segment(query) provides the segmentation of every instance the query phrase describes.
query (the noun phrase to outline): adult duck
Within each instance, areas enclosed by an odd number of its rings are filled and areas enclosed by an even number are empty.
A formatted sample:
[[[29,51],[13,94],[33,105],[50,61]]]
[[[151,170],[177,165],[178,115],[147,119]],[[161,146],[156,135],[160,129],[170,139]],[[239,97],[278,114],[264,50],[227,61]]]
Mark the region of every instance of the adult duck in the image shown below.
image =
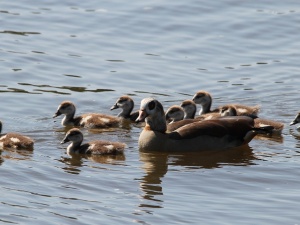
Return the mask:
[[[163,107],[161,103],[157,100],[152,98],[146,98],[141,101],[139,116],[136,121],[136,123],[145,119],[146,124],[139,137],[139,146],[141,150],[152,151],[179,151],[183,150],[196,151],[218,149],[225,149],[244,145],[250,142],[256,134],[268,132],[272,127],[269,126],[261,128],[255,128],[253,119],[249,117],[226,117],[217,119],[201,121],[188,124],[181,127],[174,131],[167,133],[167,124]]]

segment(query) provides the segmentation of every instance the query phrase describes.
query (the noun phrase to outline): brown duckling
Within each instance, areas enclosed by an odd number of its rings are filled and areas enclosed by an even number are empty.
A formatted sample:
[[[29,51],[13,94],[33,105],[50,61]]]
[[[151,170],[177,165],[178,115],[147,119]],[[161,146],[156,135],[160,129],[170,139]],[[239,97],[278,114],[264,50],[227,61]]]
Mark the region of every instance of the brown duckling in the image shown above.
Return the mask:
[[[124,95],[126,96],[121,96],[121,97],[117,99],[116,103],[109,109],[113,110],[119,108],[123,109],[122,110],[117,116],[125,119],[129,119],[131,121],[135,121],[137,118],[139,113],[137,112],[139,111],[133,112],[132,111],[134,107],[134,102],[132,98],[128,96]]]
[[[70,141],[72,142],[67,148],[67,153],[70,154],[74,153],[85,154],[105,155],[110,154],[116,154],[123,153],[124,149],[126,146],[126,144],[117,142],[114,142],[99,140],[92,141],[84,144],[82,144],[83,139],[83,135],[81,131],[77,128],[71,128],[67,133],[61,143],[62,144],[63,144]]]
[[[196,104],[200,104],[202,107],[203,108],[199,111],[199,115],[205,114],[211,112],[220,112],[220,107],[216,108],[218,109],[211,110],[212,101],[212,97],[209,92],[205,91],[199,91],[193,96],[193,100]],[[236,108],[237,112],[237,115],[253,115],[257,116],[258,113],[260,109],[260,106],[248,106],[240,104],[230,104],[232,105]]]
[[[0,149],[10,148],[17,149],[32,149],[34,144],[34,140],[29,137],[22,135],[21,134],[12,132],[4,134],[1,134],[2,128],[2,123],[0,120]]]
[[[63,101],[59,106],[56,113],[54,114],[53,118],[54,118],[62,114],[64,114],[65,115],[61,123],[64,126],[78,126],[90,128],[104,128],[115,127],[119,126],[121,121],[120,118],[114,116],[96,113],[92,113],[84,114],[80,116],[74,117],[76,109],[75,105],[72,102],[68,101]]]

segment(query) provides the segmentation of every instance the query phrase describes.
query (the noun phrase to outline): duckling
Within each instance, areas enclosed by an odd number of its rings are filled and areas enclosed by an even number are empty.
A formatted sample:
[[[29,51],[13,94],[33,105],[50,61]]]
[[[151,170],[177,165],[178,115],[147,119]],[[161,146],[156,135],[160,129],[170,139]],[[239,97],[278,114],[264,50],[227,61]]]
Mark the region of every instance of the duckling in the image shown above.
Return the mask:
[[[209,112],[201,115],[197,117],[195,117],[197,109],[196,106],[195,102],[191,100],[186,100],[181,103],[181,107],[183,108],[184,112],[184,119],[194,119],[194,118],[198,120],[204,120],[216,118],[221,116],[220,115],[219,112]]]
[[[290,123],[290,125],[294,125],[300,122],[300,111],[296,116],[294,120]]]
[[[0,120],[0,149],[8,148],[19,149],[32,149],[34,144],[34,140],[29,137],[21,135],[22,134],[10,132],[12,133],[1,134],[2,128],[2,123]]]
[[[252,115],[247,115],[250,117],[254,119],[254,127],[261,127],[268,126],[272,126],[273,128],[274,129],[270,130],[270,134],[274,134],[279,135],[281,134],[284,127],[284,124],[280,122],[267,119],[260,118],[251,114]],[[237,116],[237,111],[234,105],[228,105],[222,107],[220,112],[221,116]]]
[[[244,116],[228,117],[223,117],[216,119],[200,121],[187,124],[171,132],[167,133],[167,124],[162,104],[158,100],[151,98],[146,98],[141,101],[139,116],[136,121],[137,123],[145,118],[146,124],[139,137],[139,146],[141,150],[156,151],[179,151],[183,150],[198,151],[217,149],[224,149],[241,146],[247,144],[259,133],[265,133],[274,127],[268,126],[257,128],[254,127],[254,121],[252,118]]]
[[[169,132],[175,130],[184,125],[194,122],[212,119],[215,119],[221,117],[220,113],[211,113],[203,114],[195,118],[192,117],[194,109],[193,105],[195,105],[195,103],[190,100],[185,100],[187,101],[184,101],[183,107],[177,106],[176,105],[172,106],[167,110],[165,114],[167,122],[168,121],[172,121],[167,125],[167,129]]]
[[[197,108],[197,107],[194,101],[190,100],[185,100],[179,105],[183,108],[184,112],[184,118],[182,119],[194,119],[196,114]]]
[[[169,108],[165,113],[166,120],[170,123],[173,123],[184,119],[185,114],[183,109],[182,107],[177,105],[174,105],[170,107]]]
[[[65,116],[61,122],[62,126],[78,126],[92,128],[103,128],[116,127],[118,126],[120,122],[120,118],[113,116],[102,114],[94,113],[84,114],[80,116],[74,118],[75,113],[76,109],[75,105],[72,102],[68,101],[63,101],[59,106],[56,113],[54,114],[53,118],[54,118],[62,114],[66,115]]]
[[[182,126],[183,126],[189,123],[195,122],[195,119],[184,119],[185,112],[184,112],[183,108],[177,105],[173,105],[166,111],[165,116],[167,122],[169,122],[167,125],[167,131],[170,132],[175,130]]]
[[[70,141],[72,142],[67,148],[67,154],[77,153],[82,154],[104,155],[111,154],[116,154],[123,153],[124,149],[127,145],[123,143],[106,141],[98,140],[92,141],[88,143],[82,144],[83,139],[83,135],[81,131],[77,128],[71,128],[67,133],[61,143],[62,144],[63,144]]]
[[[199,111],[199,115],[201,115],[210,112],[218,112],[220,111],[220,107],[216,109],[212,110],[211,111],[212,99],[211,94],[205,91],[199,91],[193,96],[193,100],[196,104],[200,104],[202,107],[203,108]],[[237,111],[237,114],[240,115],[252,115],[250,114],[257,116],[258,113],[260,109],[260,106],[249,106],[238,104],[233,104]]]
[[[119,108],[123,109],[122,110],[117,116],[125,119],[129,119],[131,121],[135,121],[137,118],[139,113],[138,112],[138,111],[132,113],[132,111],[134,107],[134,102],[132,98],[128,96],[121,96],[121,97],[117,99],[116,103],[109,109],[113,110]]]

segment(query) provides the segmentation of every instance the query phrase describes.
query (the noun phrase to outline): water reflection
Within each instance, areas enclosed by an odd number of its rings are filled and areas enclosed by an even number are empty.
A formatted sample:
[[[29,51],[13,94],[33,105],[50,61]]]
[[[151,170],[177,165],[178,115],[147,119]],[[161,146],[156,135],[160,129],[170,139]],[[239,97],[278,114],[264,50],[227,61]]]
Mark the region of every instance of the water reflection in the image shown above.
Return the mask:
[[[181,166],[186,168],[184,169],[211,169],[223,167],[224,165],[243,166],[254,165],[254,160],[258,160],[251,149],[248,145],[241,147],[219,151],[214,151],[177,153],[153,152],[144,152],[140,151],[140,159],[143,163],[142,168],[146,174],[140,179],[140,187],[143,192],[143,199],[147,200],[151,200],[151,202],[147,201],[147,204],[140,204],[140,207],[160,208],[162,200],[158,199],[160,195],[163,195],[162,182],[162,178],[167,174],[169,166]]]
[[[256,138],[253,139],[256,139],[264,141],[271,141],[279,143],[283,143],[284,139],[282,135],[270,134],[260,134],[254,137]]]
[[[32,93],[36,93],[36,94],[40,92],[52,93],[59,94],[68,95],[71,93],[67,92],[59,91],[55,90],[51,90],[51,88],[55,89],[66,90],[73,92],[92,92],[96,93],[100,92],[115,91],[111,89],[89,89],[85,87],[71,86],[59,86],[43,85],[45,84],[38,85],[27,83],[18,83],[18,85],[25,86],[33,87],[37,87],[39,89],[34,89],[35,92],[29,92]],[[21,92],[21,90],[23,91],[25,90],[19,89]],[[77,77],[79,77],[78,75]],[[8,87],[7,89],[9,89]]]
[[[297,141],[296,146],[295,144],[296,148],[300,148],[300,125],[299,127],[295,128],[297,129],[291,128],[289,130],[290,135],[294,137]]]
[[[73,154],[68,157],[61,157],[59,161],[65,164],[66,166],[61,168],[65,171],[65,172],[73,174],[79,174],[81,171],[81,167],[85,166],[85,160],[87,160],[98,163],[103,164],[108,164],[113,165],[120,164],[120,162],[124,162],[126,158],[124,154],[112,155],[87,155],[77,154]]]
[[[5,149],[5,151],[0,151],[1,155],[0,160],[0,166],[4,161],[5,159],[14,160],[30,160],[32,158],[33,154],[33,150],[23,150],[9,149]]]

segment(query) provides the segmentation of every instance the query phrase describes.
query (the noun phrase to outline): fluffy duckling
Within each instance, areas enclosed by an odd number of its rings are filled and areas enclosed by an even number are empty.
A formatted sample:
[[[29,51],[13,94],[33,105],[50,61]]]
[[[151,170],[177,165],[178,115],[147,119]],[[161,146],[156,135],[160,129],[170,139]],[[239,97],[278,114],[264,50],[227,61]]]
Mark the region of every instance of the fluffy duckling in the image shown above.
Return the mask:
[[[165,113],[165,117],[167,122],[169,122],[167,125],[167,131],[170,132],[175,130],[182,126],[183,126],[189,123],[195,122],[195,119],[184,119],[184,118],[185,113],[182,107],[176,105],[172,105]]]
[[[183,108],[184,112],[184,119],[194,119],[194,118],[198,120],[204,120],[216,118],[220,117],[220,116],[219,112],[210,112],[203,114],[195,118],[197,108],[195,102],[191,100],[186,100],[181,103],[181,107]]]
[[[70,141],[72,142],[67,148],[67,153],[70,154],[74,153],[85,154],[103,155],[123,153],[124,149],[126,146],[124,143],[105,141],[98,140],[92,141],[88,143],[82,144],[83,139],[83,135],[81,131],[77,128],[71,128],[67,133],[61,143],[62,144],[63,144]]]
[[[145,118],[146,124],[139,137],[139,146],[141,150],[158,151],[178,151],[185,150],[196,151],[216,149],[223,149],[240,146],[248,143],[259,133],[270,132],[268,131],[274,127],[269,126],[258,128],[254,128],[254,121],[252,118],[243,116],[218,118],[218,119],[200,121],[187,124],[172,132],[167,133],[167,124],[162,104],[158,101],[152,98],[146,98],[142,100],[139,112],[139,116],[136,121],[137,123]]]
[[[131,121],[135,121],[137,118],[139,113],[138,112],[138,111],[132,113],[132,111],[134,107],[134,102],[132,98],[128,96],[121,96],[121,97],[117,99],[116,103],[109,109],[113,110],[119,108],[123,109],[122,110],[118,115],[118,117],[119,117],[131,120]]]
[[[195,118],[194,117],[188,115],[193,115],[193,107],[190,107],[196,104],[190,100],[186,100],[184,104],[184,108],[176,105],[172,106],[167,110],[165,115],[167,121],[171,121],[167,126],[167,130],[169,131],[173,131],[184,125],[194,122],[205,120],[215,119],[221,117],[220,113],[211,113],[203,114]],[[189,103],[192,102],[191,104]]]
[[[211,111],[212,99],[211,94],[205,91],[199,91],[193,96],[193,100],[196,104],[200,104],[202,107],[203,108],[199,111],[199,115],[200,115],[211,112],[219,112],[220,110],[220,108],[219,108],[212,110]],[[253,115],[257,116],[258,113],[260,109],[260,106],[249,106],[238,104],[233,104],[237,111],[237,114],[240,115]]]
[[[92,128],[105,128],[114,127],[118,126],[120,122],[120,118],[113,116],[102,114],[94,113],[84,114],[80,116],[74,117],[76,109],[75,105],[72,102],[68,101],[63,101],[59,106],[56,113],[54,114],[53,118],[54,118],[62,114],[66,115],[65,116],[62,120],[61,124],[64,126],[78,126]]]
[[[0,149],[10,148],[17,149],[31,149],[33,148],[34,142],[30,137],[24,136],[18,133],[12,133],[1,134],[2,128],[2,123],[0,120]]]
[[[259,118],[255,116],[251,115],[247,115],[254,119],[255,127],[261,127],[268,126],[272,126],[273,128],[270,132],[270,134],[275,134],[279,135],[281,134],[284,127],[284,124],[280,122],[267,119]],[[222,107],[220,112],[221,116],[237,116],[237,111],[233,105],[230,105]]]
[[[170,107],[169,108],[165,113],[166,120],[170,123],[172,123],[183,120],[185,115],[185,113],[182,107],[177,105],[174,105]]]
[[[180,106],[183,108],[184,112],[184,118],[182,119],[194,119],[196,114],[197,108],[197,107],[194,101],[190,100],[184,100],[181,104]]]
[[[294,120],[290,123],[290,125],[294,125],[300,122],[300,111],[296,116]]]

